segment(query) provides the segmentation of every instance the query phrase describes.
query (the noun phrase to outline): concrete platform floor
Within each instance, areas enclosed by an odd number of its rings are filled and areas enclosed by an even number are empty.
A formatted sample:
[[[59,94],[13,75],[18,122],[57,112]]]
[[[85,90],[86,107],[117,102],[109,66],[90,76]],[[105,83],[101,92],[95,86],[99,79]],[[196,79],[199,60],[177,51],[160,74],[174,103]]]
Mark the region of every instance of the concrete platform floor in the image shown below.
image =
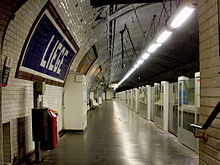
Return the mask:
[[[147,121],[120,103],[113,101],[106,101],[99,107],[88,113],[88,127],[84,133],[68,133],[63,136],[55,150],[46,152],[44,155],[44,162],[40,164],[51,165],[198,165],[198,156],[192,151],[178,142],[176,138],[168,132],[164,132],[159,129],[151,122]]]

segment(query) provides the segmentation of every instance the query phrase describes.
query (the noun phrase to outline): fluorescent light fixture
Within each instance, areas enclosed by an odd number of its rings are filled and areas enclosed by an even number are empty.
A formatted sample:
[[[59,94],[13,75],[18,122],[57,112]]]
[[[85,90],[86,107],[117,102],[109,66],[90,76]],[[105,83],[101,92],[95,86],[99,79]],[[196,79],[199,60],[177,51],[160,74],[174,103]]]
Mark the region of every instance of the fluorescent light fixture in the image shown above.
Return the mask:
[[[164,42],[171,36],[172,32],[168,30],[164,30],[166,31],[163,31],[157,39],[156,42],[159,43],[163,43]]]
[[[173,20],[170,25],[172,28],[177,28],[182,25],[193,12],[194,10],[194,8],[190,7],[184,7],[179,13]]]
[[[131,70],[127,73],[130,75],[133,73]]]
[[[125,76],[126,80],[130,75],[128,72]]]
[[[144,53],[141,58],[142,60],[146,60],[150,55],[149,53]]]
[[[132,70],[131,69],[128,73],[132,74],[134,71]]]
[[[137,64],[136,64],[132,67],[136,69],[140,66]]]
[[[158,48],[163,44],[159,43],[155,43],[153,44],[149,47],[147,51],[150,53],[151,53],[155,52],[157,48]]]
[[[143,64],[144,60],[140,59],[137,61],[138,66],[139,65]]]
[[[132,68],[131,70],[132,74],[136,69],[134,68]]]
[[[124,78],[124,81],[130,76],[126,74]]]

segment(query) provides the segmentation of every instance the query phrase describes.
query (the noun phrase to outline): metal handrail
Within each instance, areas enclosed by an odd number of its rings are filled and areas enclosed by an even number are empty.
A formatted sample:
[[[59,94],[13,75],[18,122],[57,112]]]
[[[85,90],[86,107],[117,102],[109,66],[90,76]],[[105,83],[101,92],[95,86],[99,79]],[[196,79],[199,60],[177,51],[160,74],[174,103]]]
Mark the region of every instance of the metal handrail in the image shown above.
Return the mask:
[[[190,124],[191,127],[193,127],[193,132],[195,137],[198,138],[203,138],[204,141],[207,141],[208,139],[207,130],[215,119],[219,113],[220,111],[220,102],[219,100],[218,104],[217,104],[212,112],[203,125],[203,126],[198,125],[194,124]]]

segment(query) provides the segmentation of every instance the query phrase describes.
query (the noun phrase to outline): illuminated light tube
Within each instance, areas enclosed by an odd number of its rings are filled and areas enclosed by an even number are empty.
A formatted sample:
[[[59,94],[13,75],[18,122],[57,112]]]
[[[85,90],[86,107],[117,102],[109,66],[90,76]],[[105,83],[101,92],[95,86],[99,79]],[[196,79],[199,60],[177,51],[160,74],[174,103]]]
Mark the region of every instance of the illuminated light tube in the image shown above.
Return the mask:
[[[129,71],[128,73],[129,77],[133,72],[131,71]]]
[[[155,52],[157,48],[158,48],[163,44],[159,43],[155,43],[153,44],[149,47],[147,51],[150,53],[151,53]]]
[[[124,78],[125,81],[129,76],[127,73]]]
[[[172,28],[177,28],[182,25],[193,12],[195,9],[190,7],[184,7],[179,13],[173,20],[170,25]]]
[[[126,75],[127,75],[129,76],[133,73],[129,71]]]
[[[138,66],[139,65],[143,64],[144,60],[140,59],[137,61]]]
[[[172,32],[168,30],[164,30],[166,31],[163,31],[157,39],[156,42],[159,43],[163,43],[171,36]]]
[[[140,66],[137,64],[136,64],[132,67],[136,69]]]
[[[144,53],[141,58],[142,60],[146,60],[150,55],[149,53]]]
[[[130,76],[134,71],[132,70],[130,70],[129,72]]]
[[[131,70],[132,74],[136,69],[134,68],[132,68]]]

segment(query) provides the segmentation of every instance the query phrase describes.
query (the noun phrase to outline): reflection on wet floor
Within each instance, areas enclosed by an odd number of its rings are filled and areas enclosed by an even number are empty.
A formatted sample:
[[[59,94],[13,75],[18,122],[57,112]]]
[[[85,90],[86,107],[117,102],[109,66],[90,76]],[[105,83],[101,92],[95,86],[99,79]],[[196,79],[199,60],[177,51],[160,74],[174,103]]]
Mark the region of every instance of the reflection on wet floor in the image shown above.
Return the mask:
[[[51,165],[194,165],[198,164],[198,156],[192,151],[178,142],[176,137],[167,132],[164,132],[159,129],[151,122],[147,121],[123,105],[115,101],[106,101],[99,107],[88,113],[88,127],[84,133],[68,133],[63,136],[59,142],[58,146],[55,150],[46,152],[44,156],[44,162],[40,164]]]

